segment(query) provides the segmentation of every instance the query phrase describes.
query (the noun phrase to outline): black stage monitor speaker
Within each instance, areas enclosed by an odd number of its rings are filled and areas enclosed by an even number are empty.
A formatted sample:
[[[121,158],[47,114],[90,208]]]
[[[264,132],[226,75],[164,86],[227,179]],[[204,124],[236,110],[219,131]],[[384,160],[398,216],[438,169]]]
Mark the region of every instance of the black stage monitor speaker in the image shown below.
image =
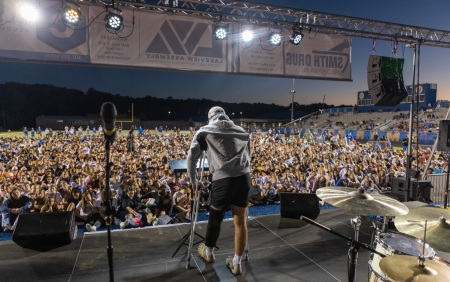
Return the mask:
[[[297,193],[283,192],[279,195],[281,196],[280,200],[281,204],[280,209],[280,213],[281,217],[299,219],[301,215],[314,220],[318,217],[320,213],[319,200],[316,194],[310,193]]]
[[[430,200],[431,194],[431,189],[434,188],[430,180],[418,180],[415,178],[410,178],[410,192],[409,199],[416,201],[420,200],[420,197],[424,198],[421,200]],[[394,177],[392,187],[392,193],[402,195],[406,195],[407,191],[407,181],[405,177]],[[419,188],[419,191],[416,189]]]
[[[48,213],[32,213],[20,214],[17,221],[16,227],[13,234],[13,241],[17,244],[22,247],[40,251],[46,251],[69,244],[76,238],[77,228],[75,221],[75,217],[73,212],[50,212]]]
[[[375,106],[396,106],[409,95],[404,85],[403,76],[403,71],[404,59],[369,55],[367,79],[370,96]]]

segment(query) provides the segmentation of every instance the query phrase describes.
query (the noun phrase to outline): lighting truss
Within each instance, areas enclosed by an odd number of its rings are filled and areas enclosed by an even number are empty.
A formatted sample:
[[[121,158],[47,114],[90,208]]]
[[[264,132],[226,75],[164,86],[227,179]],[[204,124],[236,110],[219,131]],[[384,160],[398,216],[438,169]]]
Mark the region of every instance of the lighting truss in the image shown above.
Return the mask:
[[[450,31],[441,30],[374,20],[320,12],[286,7],[268,5],[244,1],[218,0],[178,0],[178,7],[168,7],[164,5],[164,0],[120,0],[114,2],[121,6],[161,13],[166,13],[201,17],[212,19],[222,15],[225,21],[242,23],[249,20],[256,25],[268,26],[275,22],[288,30],[298,21],[308,32],[330,34],[373,39],[411,43],[418,43],[429,46],[450,48]],[[104,0],[76,0],[80,2],[101,4]]]

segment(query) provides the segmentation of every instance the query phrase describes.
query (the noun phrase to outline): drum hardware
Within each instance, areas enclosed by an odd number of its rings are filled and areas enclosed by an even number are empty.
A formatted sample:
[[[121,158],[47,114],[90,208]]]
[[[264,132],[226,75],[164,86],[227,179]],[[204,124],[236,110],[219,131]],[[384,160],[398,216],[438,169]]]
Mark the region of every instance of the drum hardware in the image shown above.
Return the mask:
[[[356,268],[358,256],[359,248],[361,246],[359,246],[353,242],[354,241],[358,241],[359,239],[359,232],[361,224],[361,217],[357,214],[355,218],[351,218],[350,220],[350,224],[351,224],[354,230],[354,240],[350,242],[349,243],[350,245],[348,253],[348,263],[349,281],[354,281],[356,277]]]
[[[375,239],[373,248],[386,256],[401,255],[407,255],[415,257],[423,256],[426,259],[435,259],[435,252],[429,245],[412,236],[395,232],[390,232],[388,233],[380,233]],[[382,258],[374,252],[369,261],[369,281],[389,281],[387,274],[382,271],[379,265]]]
[[[380,232],[376,221],[372,221],[372,226],[371,241],[370,239],[371,245],[370,245],[373,249],[374,245],[374,241],[377,236],[378,238],[378,236]]]
[[[359,251],[360,246],[382,257],[385,257],[385,255],[372,248],[369,244],[362,243],[350,237],[347,237],[325,226],[320,224],[315,221],[304,216],[301,216],[300,219],[306,222],[329,232],[345,240],[347,240],[350,245],[349,253],[348,274],[348,282],[355,282],[355,271],[353,268],[354,266],[356,270],[356,260],[358,251]],[[356,219],[352,219],[352,225],[354,220],[356,225],[358,224],[358,215]],[[356,234],[356,227],[355,232]]]
[[[384,222],[381,230],[387,230],[388,224],[387,225],[388,216],[405,215],[410,211],[407,206],[396,200],[389,197],[374,193],[368,194],[363,188],[357,189],[342,187],[332,187],[319,188],[316,192],[317,196],[322,200],[334,206],[342,208],[348,211],[356,213],[356,217],[351,219],[350,222],[355,232],[354,239],[349,241],[350,247],[348,253],[348,275],[349,281],[355,281],[358,252],[361,245],[357,244],[359,237],[359,231],[361,223],[360,215],[373,215],[384,216]],[[369,247],[372,249],[373,241]],[[375,226],[377,230],[379,228]]]
[[[435,259],[435,253],[433,249],[429,247],[426,241],[421,241],[409,235],[405,235],[397,233],[382,233],[377,239],[376,251],[385,252],[387,256],[392,256],[406,255],[412,257],[416,260],[417,267],[426,267],[426,259]],[[382,265],[383,259],[374,254],[372,259],[369,263],[369,281],[391,281],[393,278],[396,282],[398,280],[390,275],[393,273],[386,272]],[[427,227],[427,220],[425,220],[424,231],[424,239],[426,239]],[[439,281],[437,280],[429,280],[422,277],[417,281]],[[416,279],[415,274],[412,274],[408,279]],[[403,278],[401,281],[405,281]]]

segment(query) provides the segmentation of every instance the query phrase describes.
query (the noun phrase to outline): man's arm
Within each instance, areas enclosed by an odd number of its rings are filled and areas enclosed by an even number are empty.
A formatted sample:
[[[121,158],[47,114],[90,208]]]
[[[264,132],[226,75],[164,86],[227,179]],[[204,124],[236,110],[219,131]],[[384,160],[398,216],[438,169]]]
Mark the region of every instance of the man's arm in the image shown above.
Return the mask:
[[[199,140],[199,138],[204,138],[206,137],[200,135],[201,131],[199,130],[195,135],[193,139],[188,153],[187,162],[187,172],[189,176],[192,183],[196,183],[197,181],[196,177],[197,167],[197,163],[200,157],[202,152]]]

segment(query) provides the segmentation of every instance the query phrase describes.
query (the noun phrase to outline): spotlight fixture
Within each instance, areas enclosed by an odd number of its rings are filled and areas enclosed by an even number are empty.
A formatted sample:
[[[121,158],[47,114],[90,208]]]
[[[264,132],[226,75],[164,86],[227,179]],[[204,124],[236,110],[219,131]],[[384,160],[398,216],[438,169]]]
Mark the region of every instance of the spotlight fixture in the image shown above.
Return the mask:
[[[75,8],[71,7],[66,5],[63,10],[62,16],[63,20],[63,21],[66,25],[75,26],[79,24],[81,17],[81,13],[79,9],[79,7]]]
[[[281,45],[282,39],[282,34],[278,32],[272,32],[269,34],[269,38],[268,40],[269,44],[273,46],[277,46]]]
[[[290,42],[295,45],[299,45],[299,44],[301,41],[303,37],[303,34],[300,32],[293,32],[292,35]]]
[[[290,42],[295,45],[299,45],[303,37],[302,28],[298,26],[298,23],[292,27],[292,33],[290,38]]]
[[[223,40],[227,38],[229,33],[229,27],[228,25],[221,22],[217,22],[214,28],[214,36],[216,40]]]
[[[18,6],[18,10],[20,14],[23,19],[29,22],[35,22],[38,20],[39,16],[39,12],[35,5],[33,4],[29,1],[21,1]]]
[[[246,28],[245,28],[241,34],[241,37],[244,42],[250,42],[254,37],[254,33],[252,29],[248,27]]]
[[[123,27],[123,17],[119,14],[121,10],[117,10],[117,13],[112,12],[107,10],[105,17],[105,26],[106,28],[111,29],[117,31],[121,30]]]

